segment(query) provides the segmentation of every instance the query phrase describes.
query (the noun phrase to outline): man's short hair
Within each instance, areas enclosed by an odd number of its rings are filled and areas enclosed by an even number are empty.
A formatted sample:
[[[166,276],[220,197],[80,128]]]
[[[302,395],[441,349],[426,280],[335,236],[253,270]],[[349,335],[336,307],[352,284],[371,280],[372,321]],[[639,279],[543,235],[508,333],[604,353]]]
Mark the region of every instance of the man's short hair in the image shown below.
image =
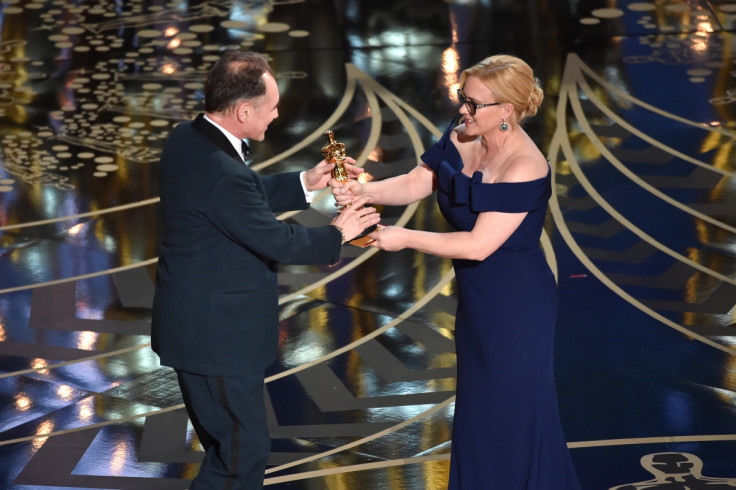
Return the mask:
[[[265,95],[266,87],[262,77],[265,72],[274,75],[266,59],[258,53],[235,50],[226,50],[220,58],[209,71],[204,87],[205,101],[205,111],[212,113],[223,112],[241,102]]]

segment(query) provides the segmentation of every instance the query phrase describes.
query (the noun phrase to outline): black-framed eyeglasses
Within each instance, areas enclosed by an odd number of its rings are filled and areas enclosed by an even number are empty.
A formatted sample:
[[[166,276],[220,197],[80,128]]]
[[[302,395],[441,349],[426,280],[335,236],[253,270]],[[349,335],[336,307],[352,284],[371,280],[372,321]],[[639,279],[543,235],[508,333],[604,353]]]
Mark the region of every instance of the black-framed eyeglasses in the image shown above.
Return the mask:
[[[483,104],[477,104],[472,101],[467,99],[463,93],[461,89],[457,89],[457,93],[460,104],[464,104],[470,116],[475,116],[476,110],[480,108],[498,105],[502,105],[502,102],[498,102]]]

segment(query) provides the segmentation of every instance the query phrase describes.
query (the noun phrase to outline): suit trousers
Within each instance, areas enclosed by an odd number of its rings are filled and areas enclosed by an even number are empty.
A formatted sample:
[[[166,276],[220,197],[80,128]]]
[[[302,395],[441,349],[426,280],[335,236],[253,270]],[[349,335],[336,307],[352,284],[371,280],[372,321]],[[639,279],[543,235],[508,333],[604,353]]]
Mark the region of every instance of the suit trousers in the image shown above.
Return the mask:
[[[262,490],[265,470],[270,450],[270,441],[264,403],[264,372],[232,376],[205,376],[177,370],[178,380],[188,414],[199,439],[205,450],[205,457],[197,475],[190,485],[190,490]]]

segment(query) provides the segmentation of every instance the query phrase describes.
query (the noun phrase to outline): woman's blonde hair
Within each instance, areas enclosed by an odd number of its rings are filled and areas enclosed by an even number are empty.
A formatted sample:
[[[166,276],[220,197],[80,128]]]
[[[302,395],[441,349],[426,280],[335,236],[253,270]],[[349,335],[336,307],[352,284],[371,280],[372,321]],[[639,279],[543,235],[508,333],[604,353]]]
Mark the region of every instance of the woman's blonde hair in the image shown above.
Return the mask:
[[[531,68],[527,63],[519,58],[509,55],[499,54],[486,58],[473,66],[466,69],[460,75],[460,85],[464,86],[466,79],[471,76],[476,77],[495,94],[497,102],[508,103],[514,107],[514,111],[510,119],[509,124],[521,124],[526,119],[535,115],[542,103],[544,96],[539,80],[535,77]]]

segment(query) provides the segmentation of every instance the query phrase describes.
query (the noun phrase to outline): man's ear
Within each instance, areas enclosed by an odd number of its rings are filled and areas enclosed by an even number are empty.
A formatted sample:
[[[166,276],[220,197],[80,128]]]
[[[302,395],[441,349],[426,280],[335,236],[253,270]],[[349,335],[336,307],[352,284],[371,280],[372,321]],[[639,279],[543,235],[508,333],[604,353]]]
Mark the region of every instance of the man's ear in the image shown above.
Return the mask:
[[[236,106],[236,116],[239,122],[244,123],[252,113],[253,107],[250,102],[244,101],[246,102],[242,102]]]

